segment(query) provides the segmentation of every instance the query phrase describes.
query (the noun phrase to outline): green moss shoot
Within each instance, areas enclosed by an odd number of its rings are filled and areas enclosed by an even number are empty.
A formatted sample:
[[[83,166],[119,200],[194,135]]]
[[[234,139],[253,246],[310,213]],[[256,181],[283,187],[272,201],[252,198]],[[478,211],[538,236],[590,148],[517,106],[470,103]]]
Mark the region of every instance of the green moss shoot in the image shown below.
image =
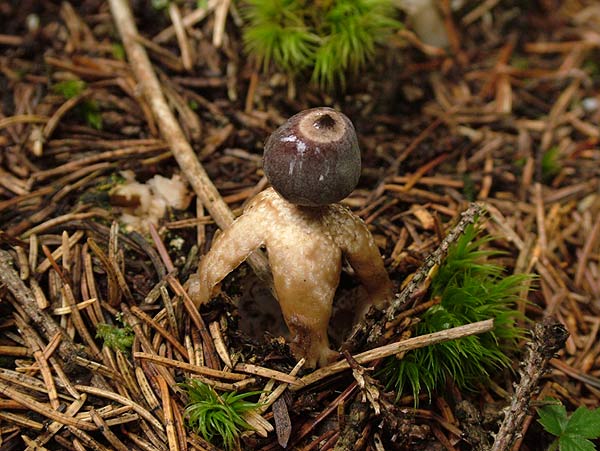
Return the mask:
[[[114,350],[118,350],[125,353],[129,353],[132,346],[133,345],[134,335],[133,329],[129,325],[125,325],[122,327],[106,324],[98,324],[96,334],[96,338],[101,338],[106,346]]]
[[[239,448],[239,435],[243,430],[252,429],[243,418],[243,414],[257,408],[261,404],[245,400],[247,398],[258,394],[261,392],[252,392],[242,393],[228,392],[219,394],[210,386],[196,379],[191,379],[184,385],[189,397],[189,402],[186,407],[185,411],[188,427],[200,434],[203,438],[211,443],[218,437],[227,450]]]
[[[518,339],[522,338],[524,331],[515,324],[520,315],[515,305],[519,298],[518,294],[531,275],[505,275],[502,267],[490,262],[491,258],[498,256],[501,252],[481,249],[491,237],[477,239],[478,229],[471,225],[466,230],[463,236],[452,246],[446,259],[432,282],[431,296],[440,298],[441,302],[425,312],[415,328],[414,335],[423,335],[491,318],[495,320],[494,330],[481,335],[467,337],[408,352],[403,359],[389,358],[381,374],[389,388],[395,389],[399,398],[409,387],[417,404],[420,391],[425,388],[430,397],[435,390],[443,385],[449,376],[462,389],[469,389],[489,377],[490,372],[508,368],[512,362],[505,351],[515,348]]]
[[[247,0],[244,15],[247,21],[243,34],[245,49],[266,71],[272,64],[291,75],[297,75],[308,70],[312,71],[311,80],[322,88],[331,89],[337,84],[344,85],[348,74],[356,74],[375,53],[377,44],[383,43],[395,29],[400,28],[401,24],[393,19],[395,11],[390,0],[324,0],[318,1],[296,0]]]
[[[560,155],[558,147],[554,146],[549,149],[542,155],[541,164],[542,179],[547,182],[560,172],[561,168]]]
[[[98,104],[94,99],[83,99],[73,110],[73,114],[83,118],[87,124],[89,126],[97,130],[102,130],[103,125],[102,118]],[[52,87],[53,92],[64,97],[66,99],[71,99],[83,93],[87,87],[87,85],[84,81],[77,79],[72,80],[67,80],[54,84]]]
[[[54,93],[62,96],[66,99],[70,99],[75,97],[81,94],[85,90],[87,86],[85,82],[78,79],[72,80],[65,80],[57,83],[52,86],[52,90]]]

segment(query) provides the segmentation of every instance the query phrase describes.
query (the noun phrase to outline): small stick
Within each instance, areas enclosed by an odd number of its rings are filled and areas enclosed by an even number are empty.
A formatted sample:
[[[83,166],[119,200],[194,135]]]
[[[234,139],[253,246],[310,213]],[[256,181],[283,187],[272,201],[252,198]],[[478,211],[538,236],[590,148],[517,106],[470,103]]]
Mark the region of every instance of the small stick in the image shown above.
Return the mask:
[[[164,307],[165,307],[164,311],[166,312],[167,319],[173,335],[176,337],[180,336],[178,324],[173,300],[171,298],[165,286],[161,285],[159,288]],[[187,354],[188,361],[190,361],[191,355],[188,350],[188,356]]]
[[[185,423],[183,409],[178,405],[178,400],[171,398],[171,401],[176,435],[179,441],[179,446],[181,451],[188,451],[187,441],[186,440],[187,435],[187,431],[185,427]]]
[[[128,359],[124,355],[122,351],[115,351],[116,363],[116,367],[122,377],[122,381],[131,394],[133,399],[135,399],[139,401],[142,397],[139,386],[133,375],[132,371],[132,367]]]
[[[91,372],[100,374],[114,380],[119,380],[120,376],[117,372],[106,366],[95,361],[90,360],[76,355],[73,359],[76,364],[91,371]]]
[[[155,226],[151,223],[149,223],[149,230],[159,255],[168,273],[171,273],[175,271],[175,267],[161,238],[157,231]]]
[[[31,356],[32,352],[30,348],[26,347],[18,346],[0,346],[0,356],[7,356],[20,357]]]
[[[586,267],[587,262],[593,249],[595,244],[598,240],[600,236],[600,215],[596,221],[587,239],[579,256],[579,261],[577,266],[576,273],[574,281],[576,287],[581,288],[581,286]]]
[[[416,337],[382,346],[353,356],[355,360],[358,364],[362,364],[400,353],[472,335],[484,333],[493,329],[494,325],[494,319],[489,319],[462,326],[456,327],[425,335]],[[315,371],[303,377],[299,381],[303,386],[294,386],[291,390],[296,390],[302,388],[319,381],[325,378],[350,368],[348,361],[340,361]]]
[[[259,411],[260,413],[264,413],[268,408],[271,405],[282,395],[287,388],[288,388],[289,384],[285,383],[281,383],[278,387],[267,395],[263,396],[264,393],[271,390],[276,380],[272,379],[267,383],[259,400],[260,404]],[[302,358],[294,367],[290,372],[288,376],[294,377],[296,376],[304,364],[306,359]]]
[[[337,410],[339,405],[345,403],[354,393],[357,387],[357,383],[354,381],[327,406],[316,418],[308,420],[300,429],[296,434],[293,445],[297,444],[302,439],[308,435],[316,426],[322,422],[333,412]]]
[[[450,247],[464,232],[467,227],[476,220],[477,217],[482,214],[483,208],[480,204],[472,203],[467,210],[462,213],[462,218],[447,235],[440,245],[426,260],[413,277],[407,287],[398,294],[393,301],[391,306],[387,309],[386,314],[388,320],[393,320],[397,312],[403,304],[407,302],[434,267],[440,265],[447,254]]]
[[[529,344],[524,364],[520,371],[521,379],[517,386],[510,405],[505,411],[505,416],[494,442],[490,451],[509,451],[514,443],[517,432],[521,431],[522,424],[528,412],[530,402],[538,385],[540,379],[545,373],[549,361],[559,349],[563,347],[569,334],[563,325],[552,319],[548,318],[541,323],[536,324],[532,333],[532,340]]]
[[[111,307],[117,307],[121,300],[121,293],[118,288],[119,284],[115,267],[104,252],[92,238],[88,238],[87,243],[92,252],[97,256],[107,275],[108,285],[108,293],[109,297],[108,301]],[[133,302],[133,298],[129,292],[130,297],[127,299]]]
[[[299,386],[299,379],[294,376],[278,371],[263,367],[251,364],[245,363],[239,363],[235,366],[235,370],[242,372],[264,377],[287,383],[294,386]]]
[[[52,438],[64,425],[58,421],[54,421],[46,426],[46,431],[37,436],[31,443],[27,443],[27,447],[24,451],[37,451],[52,439]],[[65,415],[74,416],[84,405],[87,399],[87,395],[81,395],[81,397],[70,404],[65,411]]]
[[[134,332],[136,339],[139,340],[143,350],[149,353],[156,354],[156,351],[141,325],[142,323],[131,312],[130,308],[124,304],[121,304],[121,309],[125,322],[131,326]],[[168,381],[173,390],[180,391],[179,387],[176,382],[172,374],[167,371],[165,367],[158,367],[157,372]],[[156,337],[160,337],[157,333]]]
[[[64,307],[59,307],[52,310],[52,314],[56,316],[67,315],[72,312],[72,307],[68,305]],[[78,310],[84,310],[93,303],[97,302],[97,298],[91,298],[84,301],[77,303],[74,307]]]
[[[199,331],[206,350],[206,365],[215,369],[219,368],[219,362],[212,338],[207,328],[205,323],[193,302],[178,280],[170,275],[166,279],[176,294],[182,296],[183,300],[184,306],[194,325]]]
[[[166,101],[160,84],[144,48],[136,39],[138,31],[130,9],[125,0],[109,0],[110,8],[129,60],[130,65],[155,116],[158,120],[160,131],[172,151],[173,155],[185,176],[204,206],[221,229],[227,228],[233,221],[234,217],[232,212],[222,198],[198,159]],[[272,286],[270,274],[265,256],[255,252],[248,261],[260,279],[266,282],[268,286]],[[229,1],[221,2],[228,7]],[[224,9],[225,5],[220,6]],[[222,11],[226,14],[227,10]]]
[[[23,282],[10,263],[12,259],[8,251],[0,250],[0,280],[12,294],[17,304],[34,323],[46,340],[51,340],[57,333],[61,335],[62,339],[59,344],[58,351],[65,364],[65,370],[68,372],[74,370],[73,364],[76,356],[80,356],[85,354],[71,339],[48,312],[39,310],[36,299],[31,291]]]
[[[138,435],[128,431],[124,430],[123,432],[125,436],[131,440],[138,448],[144,451],[160,451],[160,449],[155,447],[147,441]]]
[[[209,0],[205,7],[199,7],[189,14],[181,19],[184,27],[188,28],[193,26],[197,23],[202,20],[218,5],[220,0]],[[173,25],[171,25],[163,30],[155,36],[152,40],[157,43],[162,43],[166,42],[175,35],[175,31]]]
[[[48,270],[52,265],[50,259],[46,258],[36,267],[35,272],[38,274],[42,274]],[[84,235],[84,231],[77,231],[69,237],[68,243],[69,247],[73,247]],[[64,246],[60,246],[55,249],[52,253],[52,257],[56,262],[63,257]],[[28,232],[29,237],[37,236],[37,235]],[[37,252],[36,254],[36,261],[37,259]],[[34,240],[37,242],[37,239]]]
[[[0,119],[0,130],[16,124],[33,123],[44,123],[48,122],[49,118],[45,116],[26,114],[22,115],[17,115],[4,118]]]
[[[21,246],[15,246],[14,249],[16,253],[18,263],[20,278],[25,281],[29,278],[30,274],[30,268],[27,255],[24,248]]]
[[[367,372],[365,368],[357,363],[348,351],[343,351],[343,355],[350,366],[352,370],[353,376],[359,387],[362,392],[363,402],[368,401],[375,415],[380,415],[381,411],[380,394],[377,383]]]
[[[61,290],[63,297],[66,301],[67,305],[71,310],[71,314],[70,317],[77,331],[89,347],[94,356],[99,356],[101,353],[86,325],[79,311],[76,307],[76,303],[70,284],[64,284]]]
[[[159,408],[160,405],[142,367],[138,366],[135,369],[135,374],[138,382],[139,388],[142,394],[145,399],[146,403],[153,411]]]
[[[0,419],[19,426],[38,431],[42,431],[44,429],[44,425],[42,423],[29,419],[24,416],[4,411],[0,411]]]
[[[58,410],[60,403],[58,399],[58,395],[50,369],[48,362],[37,341],[33,329],[28,325],[17,315],[15,315],[16,326],[21,330],[21,335],[31,350],[36,361],[48,392],[48,399],[53,409]]]
[[[75,448],[77,451],[82,451],[86,450],[86,446],[96,451],[111,451],[111,449],[103,445],[88,434],[72,426],[67,426],[68,431],[78,439],[73,439],[73,445],[76,445]],[[59,439],[60,435],[55,438]],[[81,442],[78,445],[77,442]]]
[[[222,46],[227,14],[231,1],[232,0],[221,0],[221,2],[216,6],[215,10],[215,14],[213,33],[213,45],[218,48]]]

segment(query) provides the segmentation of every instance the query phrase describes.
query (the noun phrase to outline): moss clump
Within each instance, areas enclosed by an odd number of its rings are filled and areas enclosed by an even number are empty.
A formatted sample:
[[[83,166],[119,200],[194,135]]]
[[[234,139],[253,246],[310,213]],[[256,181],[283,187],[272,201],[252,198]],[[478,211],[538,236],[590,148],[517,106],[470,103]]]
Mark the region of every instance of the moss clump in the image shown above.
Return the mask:
[[[96,337],[101,338],[106,346],[114,350],[118,350],[128,354],[133,344],[134,336],[133,330],[130,325],[125,325],[122,327],[106,324],[98,324],[96,332]]]
[[[524,331],[515,324],[520,315],[514,306],[519,299],[518,294],[531,275],[505,275],[504,268],[491,262],[491,258],[498,256],[499,252],[480,249],[491,237],[477,238],[477,228],[471,225],[450,250],[446,259],[432,282],[431,296],[440,298],[441,302],[424,313],[415,329],[415,335],[423,335],[492,318],[496,321],[494,329],[487,333],[438,344],[409,352],[402,359],[390,358],[381,373],[389,388],[394,388],[400,397],[409,385],[416,400],[424,387],[430,395],[450,377],[461,388],[471,388],[477,383],[489,377],[490,371],[510,367],[510,359],[504,350],[514,348]]]
[[[251,428],[243,417],[244,413],[254,410],[260,405],[254,402],[246,401],[246,398],[259,394],[261,392],[252,392],[242,393],[228,392],[219,394],[210,386],[196,379],[190,379],[184,386],[190,398],[185,410],[188,426],[201,435],[205,440],[212,442],[218,436],[227,450],[239,448],[239,434],[243,431]]]
[[[383,43],[393,31],[401,27],[400,23],[393,19],[395,10],[390,0],[322,0],[318,1],[296,0],[247,0],[244,10],[244,15],[247,20],[243,35],[246,50],[266,70],[272,63],[293,76],[307,70],[312,70],[311,80],[324,89],[331,89],[336,83],[345,84],[346,76],[363,68],[368,59],[374,55],[377,44]]]

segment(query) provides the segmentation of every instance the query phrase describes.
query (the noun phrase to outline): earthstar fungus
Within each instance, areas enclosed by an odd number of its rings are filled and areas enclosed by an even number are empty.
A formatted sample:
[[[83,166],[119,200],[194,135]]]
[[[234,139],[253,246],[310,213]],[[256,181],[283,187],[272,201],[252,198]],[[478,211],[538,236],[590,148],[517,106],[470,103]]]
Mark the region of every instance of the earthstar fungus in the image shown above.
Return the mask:
[[[265,145],[263,163],[265,174],[276,191],[290,202],[304,206],[319,206],[338,202],[350,194],[358,182],[360,176],[361,164],[360,152],[355,131],[351,121],[344,115],[330,108],[323,107],[306,110],[293,116],[270,136]]]
[[[291,335],[290,347],[297,358],[306,357],[306,366],[325,365],[338,355],[330,349],[327,333],[335,292],[339,283],[343,256],[353,269],[355,275],[364,287],[368,296],[357,308],[357,319],[361,318],[371,305],[382,307],[391,299],[392,286],[378,249],[364,222],[343,206],[335,203],[348,195],[357,184],[360,173],[360,153],[354,128],[346,116],[330,108],[315,108],[297,114],[276,130],[266,143],[264,157],[265,172],[273,187],[261,192],[252,200],[239,218],[215,240],[210,250],[201,261],[198,270],[198,283],[191,286],[190,293],[197,306],[209,301],[217,284],[258,248],[265,246],[273,276],[275,293]]]

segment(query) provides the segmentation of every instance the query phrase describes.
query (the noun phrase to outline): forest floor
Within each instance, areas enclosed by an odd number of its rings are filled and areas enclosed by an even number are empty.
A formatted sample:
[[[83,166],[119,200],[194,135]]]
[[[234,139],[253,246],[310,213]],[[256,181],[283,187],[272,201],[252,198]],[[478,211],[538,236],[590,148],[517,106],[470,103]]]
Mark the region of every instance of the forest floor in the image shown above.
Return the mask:
[[[108,1],[61,2],[24,0],[0,3],[0,450],[44,449],[219,450],[185,427],[186,378],[199,375],[221,392],[281,389],[272,409],[248,419],[257,431],[242,434],[241,450],[277,450],[284,441],[289,449],[326,450],[344,441],[356,449],[490,449],[504,409],[514,396],[529,335],[511,356],[513,371],[499,371],[470,391],[461,391],[450,380],[429,398],[425,392],[417,406],[408,392],[399,398],[356,369],[339,373],[298,370],[276,326],[264,333],[264,325],[278,322],[272,316],[248,321],[261,307],[233,308],[226,300],[263,289],[245,265],[224,283],[222,302],[196,315],[182,288],[221,226],[267,183],[261,168],[262,148],[268,135],[291,115],[306,108],[328,104],[344,112],[355,124],[362,152],[363,172],[358,188],[343,202],[368,224],[385,259],[386,267],[398,290],[422,266],[474,200],[486,210],[479,226],[494,238],[486,245],[504,253],[499,261],[509,274],[535,274],[526,301],[517,306],[530,321],[522,323],[528,329],[548,317],[556,318],[571,334],[527,399],[531,405],[510,449],[546,449],[552,438],[537,422],[536,406],[547,397],[558,398],[570,412],[580,406],[598,408],[600,399],[600,7],[596,1],[481,2],[479,6],[446,17],[451,46],[448,51],[421,47],[407,32],[394,37],[361,74],[349,79],[346,92],[325,93],[298,78],[292,82],[284,74],[259,72],[241,48],[239,11],[227,2],[211,2],[178,37],[170,24],[193,13],[197,1],[180,1],[169,14],[133,0],[140,37],[135,40],[146,48],[163,93],[208,177],[183,184],[197,166],[182,163],[180,148],[137,83],[140,76],[122,44]],[[144,184],[159,175],[169,179],[182,199],[156,214],[153,227],[139,220],[140,206],[117,190],[137,180],[155,204],[166,202]],[[133,335],[132,348],[122,351],[96,334],[108,322]],[[378,399],[362,404],[360,382],[373,389],[397,420],[394,424],[372,411]],[[222,197],[195,201],[208,182],[214,184]],[[345,274],[340,291],[351,294],[354,284]],[[427,305],[426,289],[422,290],[411,306]],[[411,336],[400,332],[387,337],[392,343]],[[473,416],[458,412],[467,400]]]

